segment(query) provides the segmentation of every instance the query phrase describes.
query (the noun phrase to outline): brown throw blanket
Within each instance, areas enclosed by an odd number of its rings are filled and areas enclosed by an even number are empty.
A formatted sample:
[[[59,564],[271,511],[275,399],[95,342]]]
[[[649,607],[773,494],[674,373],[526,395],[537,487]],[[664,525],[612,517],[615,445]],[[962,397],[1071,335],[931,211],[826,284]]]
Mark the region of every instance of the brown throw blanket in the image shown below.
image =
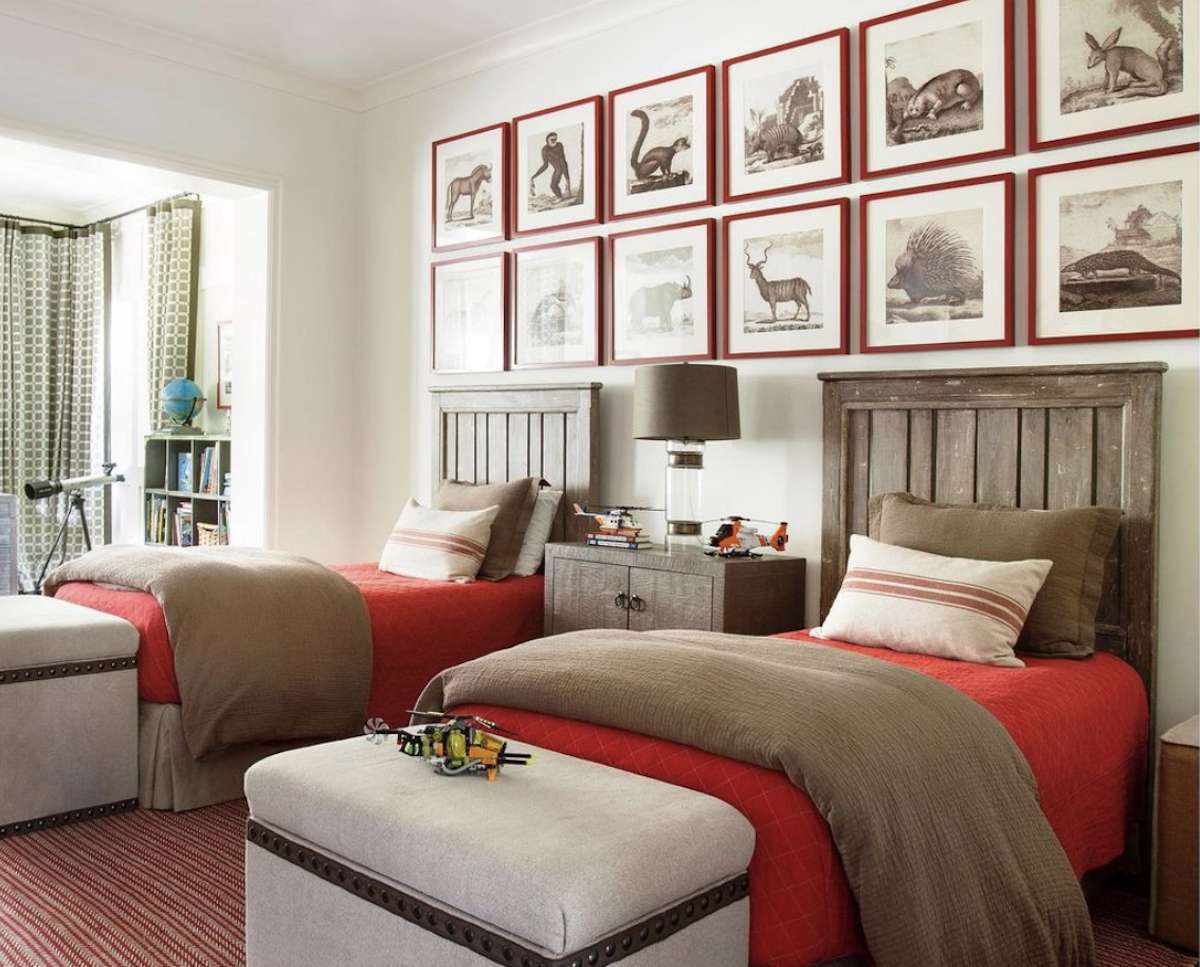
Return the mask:
[[[306,558],[279,552],[238,548],[168,548],[113,546],[96,549],[54,570],[45,581],[47,595],[69,581],[84,581],[149,592],[161,604],[173,650],[176,675],[182,701],[182,727],[189,750],[195,758],[240,743],[344,737],[359,730],[365,717],[372,665],[372,640],[367,608],[359,590],[340,575]]]
[[[683,631],[642,633],[597,630],[540,639],[451,668],[427,685],[417,708],[434,711],[474,702],[503,705],[616,727],[685,744],[782,772],[809,795],[830,827],[858,905],[869,949],[878,967],[1013,967],[1064,967],[1095,964],[1087,905],[1066,856],[1039,807],[1035,780],[1020,750],[994,716],[947,684],[885,661],[811,643]]]

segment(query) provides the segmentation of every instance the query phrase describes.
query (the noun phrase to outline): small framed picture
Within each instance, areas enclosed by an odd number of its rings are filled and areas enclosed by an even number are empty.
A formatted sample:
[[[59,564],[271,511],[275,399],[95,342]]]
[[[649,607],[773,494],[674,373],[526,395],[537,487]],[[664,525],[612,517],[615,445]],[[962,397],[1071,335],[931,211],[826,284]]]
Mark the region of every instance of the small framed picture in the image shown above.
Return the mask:
[[[714,267],[715,253],[715,219],[706,219],[669,226],[610,235],[610,301],[608,347],[608,361],[621,364],[707,359],[714,358],[715,304]]]
[[[613,219],[715,204],[714,88],[715,68],[708,66],[609,92],[608,101],[608,141],[609,217]]]
[[[1035,344],[1198,336],[1200,313],[1200,189],[1200,144],[1192,144],[1034,169],[1028,174],[1031,236],[1029,278],[1029,342]]]
[[[1013,13],[1011,0],[937,0],[931,3],[863,22],[860,27],[861,171],[864,179],[1014,154],[1015,148],[1013,77]]]
[[[518,117],[513,120],[513,234],[518,236],[575,226],[599,223],[603,218],[601,169],[602,161],[602,122],[603,100],[599,95]]]
[[[1200,122],[1200,12],[1194,0],[1027,0],[1029,41],[1030,147],[1037,150]]]
[[[601,285],[602,239],[595,237],[568,242],[528,247],[514,251],[515,313],[512,327],[510,358],[512,369],[601,365]]]
[[[724,88],[724,192],[727,202],[850,181],[849,104],[849,31],[843,28],[727,60],[722,65]]]
[[[1014,204],[1014,174],[1005,174],[863,196],[861,200],[861,350],[869,352],[1008,346],[1014,343],[1012,284]]]
[[[232,409],[233,360],[233,321],[222,321],[217,323],[217,346],[218,368],[217,393],[217,409],[226,410]]]
[[[500,371],[506,368],[506,346],[509,294],[509,275],[508,254],[503,253],[461,258],[432,263],[431,270],[432,369],[439,373],[474,373]]]
[[[725,217],[723,224],[725,281],[723,359],[847,353],[849,346],[849,199],[839,198],[815,203]]]
[[[432,148],[433,193],[432,204],[433,248],[439,252],[500,241],[507,239],[508,216],[507,201],[509,145],[509,124],[505,122],[434,142]]]

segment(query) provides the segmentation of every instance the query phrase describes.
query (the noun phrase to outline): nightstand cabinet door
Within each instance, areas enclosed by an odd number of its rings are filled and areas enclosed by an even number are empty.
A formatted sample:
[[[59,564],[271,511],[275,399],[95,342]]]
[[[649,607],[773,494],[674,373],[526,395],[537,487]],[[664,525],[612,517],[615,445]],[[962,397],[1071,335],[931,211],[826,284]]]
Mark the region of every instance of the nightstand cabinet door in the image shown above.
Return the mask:
[[[553,597],[546,634],[560,634],[572,631],[597,628],[614,628],[623,629],[628,626],[629,612],[627,608],[630,569],[626,566],[556,557],[553,561]]]
[[[629,629],[639,631],[678,629],[711,630],[713,618],[713,579],[708,576],[636,567],[631,567],[629,582]]]

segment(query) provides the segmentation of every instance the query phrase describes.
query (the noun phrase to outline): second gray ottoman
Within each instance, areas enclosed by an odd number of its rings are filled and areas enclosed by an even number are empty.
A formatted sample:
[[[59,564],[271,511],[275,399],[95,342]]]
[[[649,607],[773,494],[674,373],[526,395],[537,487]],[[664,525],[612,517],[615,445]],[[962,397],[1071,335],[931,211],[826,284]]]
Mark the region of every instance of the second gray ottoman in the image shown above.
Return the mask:
[[[379,745],[357,738],[281,753],[253,765],[245,777],[250,810],[246,852],[246,946],[248,967],[336,963],[352,967],[477,967],[493,963],[527,967],[583,967],[621,962],[627,967],[745,967],[748,954],[749,906],[747,869],[754,846],[754,828],[734,807],[709,796],[563,755],[510,742],[512,749],[537,751],[533,766],[506,769],[497,781],[436,775],[424,762],[399,755],[392,743]]]

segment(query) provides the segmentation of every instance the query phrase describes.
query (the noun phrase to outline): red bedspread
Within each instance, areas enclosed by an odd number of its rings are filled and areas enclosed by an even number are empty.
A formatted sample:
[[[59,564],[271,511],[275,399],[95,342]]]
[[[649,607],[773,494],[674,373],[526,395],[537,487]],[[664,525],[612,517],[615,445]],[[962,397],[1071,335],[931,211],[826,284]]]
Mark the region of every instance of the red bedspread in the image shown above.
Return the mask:
[[[374,562],[334,567],[361,589],[370,615],[374,647],[373,676],[367,714],[393,724],[407,724],[405,710],[412,707],[425,684],[443,669],[541,635],[543,626],[543,576],[515,577],[498,582],[448,583],[406,578],[379,571]],[[139,696],[146,701],[165,704],[181,703],[171,647],[163,613],[155,598],[148,593],[110,589],[87,583],[64,584],[57,597],[128,619],[139,630]]]
[[[1148,714],[1144,690],[1134,670],[1114,656],[1102,653],[1085,660],[1027,658],[1026,669],[997,668],[838,643],[816,642],[867,654],[918,670],[959,689],[990,711],[1007,729],[1025,755],[1039,783],[1043,809],[1079,876],[1121,855],[1127,823],[1136,808],[1144,768]],[[807,795],[781,774],[674,743],[614,729],[520,710],[470,705],[469,710],[495,719],[528,742],[704,792],[732,804],[754,823],[758,839],[751,867],[751,964],[755,967],[797,967],[863,950],[856,909],[828,828]],[[817,642],[801,633],[784,636]]]

